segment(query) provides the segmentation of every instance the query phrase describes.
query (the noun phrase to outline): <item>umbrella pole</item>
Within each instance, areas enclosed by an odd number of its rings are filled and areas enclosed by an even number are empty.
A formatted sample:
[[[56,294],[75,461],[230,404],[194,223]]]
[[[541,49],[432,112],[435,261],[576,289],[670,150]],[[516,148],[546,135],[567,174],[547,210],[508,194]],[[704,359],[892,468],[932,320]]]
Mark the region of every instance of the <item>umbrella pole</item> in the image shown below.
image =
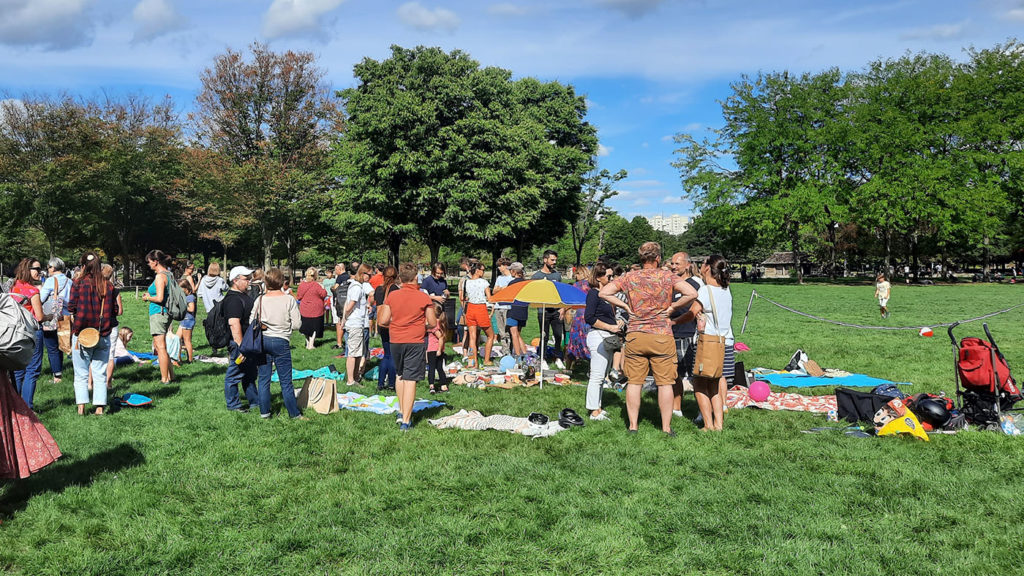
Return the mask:
[[[539,381],[540,389],[543,390],[543,368],[545,360],[546,346],[546,338],[544,330],[544,323],[546,314],[546,310],[544,308],[540,308],[541,313],[541,347],[539,369]]]

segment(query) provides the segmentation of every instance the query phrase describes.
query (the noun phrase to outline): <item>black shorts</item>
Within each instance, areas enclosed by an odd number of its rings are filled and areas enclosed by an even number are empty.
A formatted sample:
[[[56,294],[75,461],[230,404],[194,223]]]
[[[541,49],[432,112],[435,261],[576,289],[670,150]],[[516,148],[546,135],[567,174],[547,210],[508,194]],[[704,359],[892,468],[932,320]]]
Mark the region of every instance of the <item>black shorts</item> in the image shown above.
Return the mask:
[[[414,381],[418,381],[424,378],[426,370],[426,344],[422,342],[418,343],[390,343],[391,355],[395,365],[397,376],[400,380]]]
[[[676,339],[676,346],[678,367],[677,371],[679,379],[691,377],[693,373],[693,368],[696,348],[696,344],[691,336],[690,338]]]

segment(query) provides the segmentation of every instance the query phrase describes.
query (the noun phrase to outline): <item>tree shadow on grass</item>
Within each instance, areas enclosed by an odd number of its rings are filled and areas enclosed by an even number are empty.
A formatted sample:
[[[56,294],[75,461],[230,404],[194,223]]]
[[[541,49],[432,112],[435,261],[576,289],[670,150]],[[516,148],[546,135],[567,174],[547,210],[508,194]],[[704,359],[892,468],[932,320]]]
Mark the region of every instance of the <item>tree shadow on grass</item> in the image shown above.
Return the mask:
[[[67,456],[39,472],[24,480],[16,481],[7,488],[0,500],[0,519],[8,519],[25,509],[32,498],[45,493],[61,493],[70,486],[88,486],[99,476],[107,472],[115,472],[139,466],[145,462],[145,456],[131,445],[124,443],[117,446],[92,455],[83,460]]]

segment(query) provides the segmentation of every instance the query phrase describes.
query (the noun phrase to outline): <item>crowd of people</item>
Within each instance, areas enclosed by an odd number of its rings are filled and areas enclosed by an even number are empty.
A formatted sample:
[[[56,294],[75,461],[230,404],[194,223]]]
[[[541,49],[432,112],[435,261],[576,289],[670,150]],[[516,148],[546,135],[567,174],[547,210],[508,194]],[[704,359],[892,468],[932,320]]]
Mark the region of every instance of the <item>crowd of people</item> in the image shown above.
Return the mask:
[[[444,263],[436,262],[423,274],[411,262],[395,266],[338,263],[321,280],[318,268],[308,268],[293,295],[288,275],[276,267],[265,271],[236,265],[225,276],[215,261],[200,279],[189,261],[176,268],[171,257],[157,249],[145,255],[153,280],[141,299],[148,303],[149,330],[162,384],[175,380],[175,367],[194,360],[193,332],[197,321],[197,304],[201,301],[208,317],[219,306],[229,334],[224,390],[226,409],[245,413],[257,406],[262,417],[271,418],[271,376],[277,370],[285,410],[291,418],[304,418],[296,403],[292,380],[291,334],[301,332],[307,349],[315,348],[329,322],[336,326],[335,350],[343,350],[348,385],[359,385],[369,365],[370,338],[379,335],[384,355],[377,367],[377,388],[397,392],[401,409],[400,428],[409,429],[416,383],[426,378],[430,393],[448,392],[449,382],[445,364],[447,342],[463,354],[462,365],[471,368],[495,365],[491,354],[497,347],[519,359],[530,351],[522,335],[531,315],[524,302],[493,302],[495,293],[526,280],[563,281],[555,250],[544,251],[540,268],[527,279],[524,264],[500,257],[493,283],[487,279],[487,267],[476,258],[462,258],[456,294],[451,292]],[[674,434],[670,419],[682,416],[681,399],[692,388],[700,411],[697,421],[705,430],[722,430],[726,381],[734,376],[728,263],[715,254],[697,266],[684,251],[663,262],[660,245],[648,241],[638,251],[639,263],[627,270],[607,260],[570,270],[575,287],[586,293],[585,307],[579,310],[558,306],[537,309],[536,320],[542,332],[536,344],[541,363],[590,361],[585,403],[591,420],[608,420],[602,401],[603,388],[624,384],[629,432],[636,432],[643,385],[655,385],[664,433]],[[113,268],[92,251],[83,254],[72,276],[58,257],[49,260],[45,280],[39,260],[27,258],[19,263],[10,292],[19,295],[22,304],[40,324],[35,353],[27,367],[14,373],[14,387],[31,408],[46,349],[54,383],[64,378],[59,322],[70,319],[70,342],[63,345],[73,362],[75,399],[81,414],[90,403],[97,415],[104,412],[116,357],[127,354],[132,330],[117,325],[124,306],[112,279]],[[695,334],[723,336],[726,344],[722,378],[710,380],[693,376]],[[183,292],[187,308],[174,333],[168,304],[172,290]],[[262,353],[243,353],[243,339],[254,324],[262,330]]]

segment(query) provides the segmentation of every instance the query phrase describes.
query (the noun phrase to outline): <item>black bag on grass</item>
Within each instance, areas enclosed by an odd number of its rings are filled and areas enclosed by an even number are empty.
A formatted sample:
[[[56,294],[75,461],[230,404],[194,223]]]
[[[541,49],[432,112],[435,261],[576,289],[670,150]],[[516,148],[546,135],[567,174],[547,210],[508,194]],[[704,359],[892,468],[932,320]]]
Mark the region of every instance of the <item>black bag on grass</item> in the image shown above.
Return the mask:
[[[835,392],[837,400],[837,411],[839,419],[844,419],[852,423],[860,421],[872,421],[876,412],[883,406],[893,399],[891,397],[868,392],[862,392],[846,388],[836,388]]]

